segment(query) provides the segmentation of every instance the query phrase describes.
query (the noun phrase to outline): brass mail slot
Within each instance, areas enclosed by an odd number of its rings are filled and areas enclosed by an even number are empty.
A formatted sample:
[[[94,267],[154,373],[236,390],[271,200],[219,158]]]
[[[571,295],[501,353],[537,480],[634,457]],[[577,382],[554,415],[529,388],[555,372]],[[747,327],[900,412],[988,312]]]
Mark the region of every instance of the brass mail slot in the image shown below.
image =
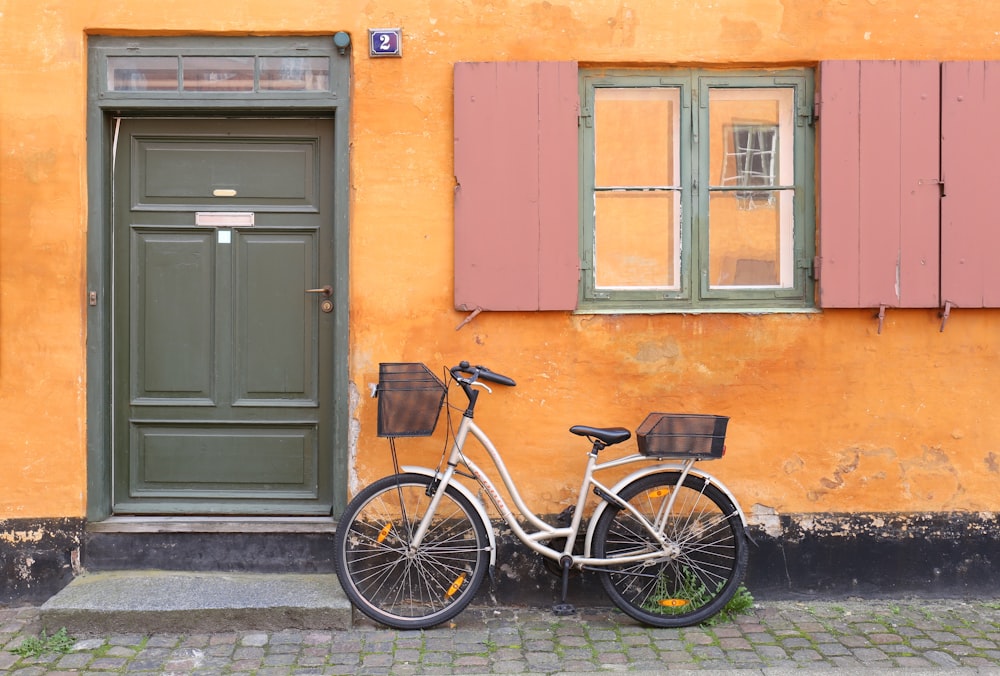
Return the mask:
[[[239,227],[254,227],[254,212],[236,212],[214,211],[212,212],[195,212],[195,224],[199,226],[228,228]]]

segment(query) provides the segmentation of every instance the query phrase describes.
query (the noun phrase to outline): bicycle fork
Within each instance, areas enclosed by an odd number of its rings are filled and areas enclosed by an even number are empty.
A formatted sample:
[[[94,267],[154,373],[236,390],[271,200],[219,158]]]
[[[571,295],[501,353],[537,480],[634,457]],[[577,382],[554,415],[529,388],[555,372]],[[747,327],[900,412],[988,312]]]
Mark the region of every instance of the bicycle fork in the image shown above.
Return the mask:
[[[415,557],[422,541],[430,527],[431,522],[440,502],[456,471],[461,455],[460,450],[463,446],[468,435],[471,419],[464,416],[455,436],[449,456],[445,471],[441,474],[434,472],[434,480],[428,488],[428,496],[432,499],[410,540],[407,552],[410,558]],[[488,519],[484,524],[489,532],[490,524]]]
[[[410,558],[415,557],[423,538],[429,529],[433,517],[455,471],[455,466],[449,463],[443,475],[439,478],[435,477],[435,481],[430,484],[428,494],[431,499],[429,506],[421,518],[419,525],[410,539],[407,553]],[[430,489],[437,487],[431,494]]]

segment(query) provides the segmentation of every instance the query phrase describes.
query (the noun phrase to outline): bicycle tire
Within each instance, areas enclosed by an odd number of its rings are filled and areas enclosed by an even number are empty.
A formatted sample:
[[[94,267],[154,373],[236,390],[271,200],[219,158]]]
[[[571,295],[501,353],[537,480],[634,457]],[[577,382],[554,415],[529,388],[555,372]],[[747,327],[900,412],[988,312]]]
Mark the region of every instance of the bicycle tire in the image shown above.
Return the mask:
[[[617,494],[653,523],[658,509],[664,509],[672,493],[678,491],[671,514],[663,524],[662,532],[675,550],[655,564],[637,563],[600,568],[598,576],[608,596],[622,611],[640,622],[659,627],[682,627],[702,623],[722,610],[737,591],[746,572],[748,557],[747,535],[735,505],[721,490],[700,477],[689,475],[678,489],[679,472],[660,472],[632,481]],[[594,557],[609,558],[660,550],[659,544],[629,511],[610,503],[595,525],[593,548]]]
[[[424,475],[405,473],[382,478],[365,488],[350,502],[339,520],[334,540],[336,573],[343,589],[355,607],[376,622],[398,629],[424,629],[443,623],[460,613],[473,599],[488,569],[490,553],[486,525],[469,500],[451,485],[447,487],[435,513],[435,518],[414,555],[408,553],[410,540],[430,504],[431,498],[427,494],[433,479]]]

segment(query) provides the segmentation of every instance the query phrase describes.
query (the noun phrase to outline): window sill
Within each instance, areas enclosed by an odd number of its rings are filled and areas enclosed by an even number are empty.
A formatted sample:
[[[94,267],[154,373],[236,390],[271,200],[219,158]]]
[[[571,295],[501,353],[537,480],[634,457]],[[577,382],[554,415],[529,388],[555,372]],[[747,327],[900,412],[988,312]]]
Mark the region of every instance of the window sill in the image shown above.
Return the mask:
[[[804,308],[751,308],[743,307],[665,308],[643,307],[603,307],[585,306],[572,311],[576,315],[615,315],[638,314],[652,315],[663,314],[681,314],[685,315],[706,314],[732,314],[753,315],[776,314],[821,314],[822,310],[816,307]]]

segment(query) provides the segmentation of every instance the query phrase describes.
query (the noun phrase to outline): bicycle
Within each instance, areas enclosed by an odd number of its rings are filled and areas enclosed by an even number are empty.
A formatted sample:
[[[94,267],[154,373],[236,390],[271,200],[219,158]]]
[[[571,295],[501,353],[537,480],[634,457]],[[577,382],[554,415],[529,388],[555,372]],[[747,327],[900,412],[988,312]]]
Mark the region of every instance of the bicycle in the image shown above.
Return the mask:
[[[496,535],[484,503],[460,479],[476,482],[518,539],[531,550],[558,563],[562,578],[561,601],[553,606],[556,614],[569,614],[575,609],[566,602],[569,573],[574,569],[595,571],[610,600],[630,617],[653,626],[678,627],[701,623],[722,610],[741,585],[748,561],[747,520],[735,497],[719,480],[694,466],[697,461],[722,457],[728,417],[651,413],[637,430],[638,452],[599,463],[598,453],[632,438],[629,428],[574,425],[569,432],[591,441],[584,476],[568,525],[552,525],[527,508],[496,446],[473,419],[481,388],[493,392],[486,383],[514,387],[514,379],[464,361],[447,372],[469,400],[442,464],[436,469],[398,464],[394,438],[431,435],[450,389],[422,363],[381,364],[379,382],[372,395],[378,397],[378,436],[390,437],[395,473],[371,483],[351,500],[340,519],[335,536],[335,568],[342,587],[354,606],[374,621],[399,629],[426,629],[456,617],[473,600],[485,576],[496,564]],[[465,452],[470,435],[482,445],[526,526],[522,526],[493,482]],[[645,463],[610,487],[595,478],[598,473],[637,463]],[[590,489],[600,498],[586,527],[582,551],[574,553]]]

